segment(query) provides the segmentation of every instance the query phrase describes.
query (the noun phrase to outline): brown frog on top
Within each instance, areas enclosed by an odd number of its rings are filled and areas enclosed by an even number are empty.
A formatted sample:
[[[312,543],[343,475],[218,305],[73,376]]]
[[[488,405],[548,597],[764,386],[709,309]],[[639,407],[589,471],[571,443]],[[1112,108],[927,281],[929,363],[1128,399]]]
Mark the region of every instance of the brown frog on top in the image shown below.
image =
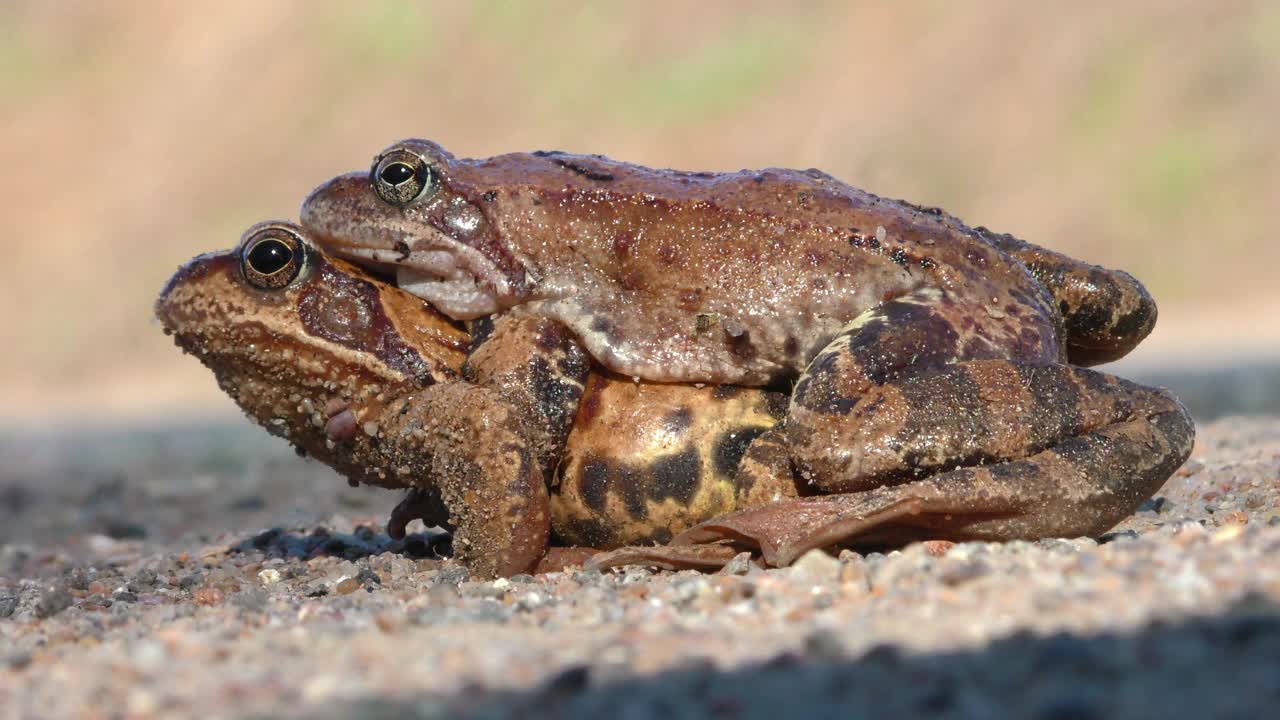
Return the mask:
[[[390,519],[389,532],[399,538],[413,518],[454,529],[457,557],[480,576],[505,575],[552,567],[587,554],[562,548],[548,554],[549,544],[595,550],[670,540],[673,533],[739,508],[760,506],[797,493],[794,482],[784,473],[766,473],[762,482],[744,486],[736,469],[749,441],[774,426],[785,409],[786,396],[755,389],[647,384],[597,371],[584,374],[585,392],[561,456],[540,460],[519,414],[493,390],[473,385],[461,378],[470,336],[423,301],[313,247],[300,227],[285,223],[263,223],[249,230],[236,250],[199,256],[180,269],[167,284],[155,306],[157,315],[180,347],[196,356],[213,371],[221,387],[257,422],[356,482],[411,490]],[[523,380],[537,384],[542,377],[533,370]]]
[[[1145,337],[1156,320],[1156,304],[1132,276],[1084,264],[1011,237],[968,226],[941,211],[876,197],[817,171],[774,169],[723,174],[654,170],[598,157],[539,151],[462,161],[428,140],[406,140],[377,156],[371,172],[341,175],[315,190],[302,206],[302,222],[323,246],[356,261],[396,272],[399,283],[457,320],[502,314],[468,360],[468,377],[526,412],[548,393],[518,382],[492,357],[537,358],[556,376],[554,357],[581,348],[610,371],[650,381],[727,383],[792,389],[787,422],[753,441],[747,460],[786,457],[818,498],[802,498],[733,516],[678,536],[676,541],[759,546],[770,563],[786,563],[805,549],[882,535],[885,540],[924,536],[996,538],[1099,533],[1150,495],[1189,454],[1194,430],[1186,411],[1168,394],[1075,367],[1118,359]],[[528,423],[543,430],[539,445],[554,457],[563,428],[581,398],[565,385],[554,399],[563,412]],[[548,349],[534,342],[548,322],[566,328],[571,339]],[[867,518],[910,517],[889,530],[869,531]]]

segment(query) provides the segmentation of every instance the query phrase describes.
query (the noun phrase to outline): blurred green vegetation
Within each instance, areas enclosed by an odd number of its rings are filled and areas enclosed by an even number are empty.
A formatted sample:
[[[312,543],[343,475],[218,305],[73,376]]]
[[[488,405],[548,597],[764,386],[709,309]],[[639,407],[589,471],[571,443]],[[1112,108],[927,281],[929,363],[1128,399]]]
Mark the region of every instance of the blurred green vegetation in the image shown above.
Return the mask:
[[[292,216],[306,191],[333,173],[362,168],[377,149],[402,136],[428,136],[464,157],[540,148],[602,153],[643,164],[701,170],[768,166],[817,167],[877,193],[944,207],[963,218],[1138,275],[1162,303],[1161,331],[1184,333],[1183,345],[1196,347],[1195,327],[1178,323],[1178,308],[1250,302],[1269,290],[1280,247],[1269,242],[1271,209],[1280,201],[1280,149],[1272,127],[1280,106],[1280,4],[1258,0],[1186,3],[1090,0],[1065,6],[998,0],[980,3],[658,2],[639,4],[501,0],[456,3],[233,0],[203,7],[150,0],[115,4],[18,0],[0,5],[0,201],[11,235],[0,271],[0,301],[24,312],[0,314],[0,377],[18,409],[51,398],[123,407],[144,406],[168,383],[195,382],[210,400],[218,394],[199,368],[173,351],[149,317],[154,294],[176,265],[198,252],[231,245],[253,221]]]

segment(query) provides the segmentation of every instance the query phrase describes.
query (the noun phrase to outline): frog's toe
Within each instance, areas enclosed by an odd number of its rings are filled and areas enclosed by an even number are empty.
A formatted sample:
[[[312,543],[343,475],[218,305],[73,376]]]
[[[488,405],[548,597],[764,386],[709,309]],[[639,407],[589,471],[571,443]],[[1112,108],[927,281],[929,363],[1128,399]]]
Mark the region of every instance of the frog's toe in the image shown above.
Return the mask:
[[[940,500],[930,489],[899,487],[867,492],[800,498],[728,514],[702,523],[674,537],[671,547],[729,547],[758,550],[764,562],[770,567],[784,567],[810,549],[837,547],[876,531],[883,537],[885,531],[900,525],[909,526]],[[873,540],[871,544],[891,544],[887,537],[883,541]]]
[[[681,570],[690,569],[708,572],[720,569],[742,551],[732,543],[717,543],[707,544],[672,544],[660,546],[629,546],[595,555],[585,564],[588,568],[600,570],[631,565],[644,565],[667,570]]]
[[[570,546],[568,547],[550,547],[534,569],[532,574],[542,574],[563,571],[571,567],[583,567],[589,565],[591,559],[601,552],[597,549],[579,546]]]
[[[437,489],[433,488],[411,488],[392,511],[386,526],[387,533],[394,540],[401,540],[406,537],[408,524],[416,519],[420,519],[429,527],[449,527],[448,512]]]

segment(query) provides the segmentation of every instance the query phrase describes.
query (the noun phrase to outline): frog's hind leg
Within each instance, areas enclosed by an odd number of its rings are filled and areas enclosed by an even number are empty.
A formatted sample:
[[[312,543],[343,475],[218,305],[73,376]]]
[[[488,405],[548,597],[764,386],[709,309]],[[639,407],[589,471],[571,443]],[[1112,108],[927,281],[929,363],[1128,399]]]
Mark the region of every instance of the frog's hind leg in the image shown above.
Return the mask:
[[[680,545],[710,546],[720,555],[743,549],[758,550],[768,565],[785,566],[811,548],[880,547],[933,538],[1001,540],[1055,536],[1095,536],[1110,528],[1154,492],[1190,454],[1195,427],[1185,409],[1167,393],[1086,369],[1062,365],[1036,367],[995,360],[960,364],[891,384],[866,396],[864,464],[882,477],[899,481],[856,492],[799,498],[733,513],[703,523],[675,537],[668,548],[633,548],[594,559],[596,566],[660,560],[667,549],[672,559],[688,553]],[[909,418],[900,411],[928,396],[935,400],[931,410]],[[912,479],[912,474],[933,469],[939,474]],[[960,460],[942,463],[942,453]],[[956,433],[957,422],[967,431]]]
[[[879,401],[868,401],[866,396],[878,387],[962,361],[1003,359],[1035,365],[1049,365],[1062,361],[1055,319],[1036,311],[1036,303],[1017,303],[995,297],[961,301],[936,288],[925,288],[888,301],[860,315],[818,353],[796,383],[786,422],[786,443],[799,474],[815,494],[872,489],[885,481],[881,476],[856,465],[865,444],[864,415],[879,409]],[[951,387],[940,387],[937,396],[924,398],[912,411],[946,408]],[[953,418],[950,434],[967,432],[963,422],[975,409],[962,408],[968,415]],[[949,380],[962,390],[967,377],[958,374]],[[979,411],[994,399],[979,399]],[[940,438],[927,438],[928,444],[937,448]]]

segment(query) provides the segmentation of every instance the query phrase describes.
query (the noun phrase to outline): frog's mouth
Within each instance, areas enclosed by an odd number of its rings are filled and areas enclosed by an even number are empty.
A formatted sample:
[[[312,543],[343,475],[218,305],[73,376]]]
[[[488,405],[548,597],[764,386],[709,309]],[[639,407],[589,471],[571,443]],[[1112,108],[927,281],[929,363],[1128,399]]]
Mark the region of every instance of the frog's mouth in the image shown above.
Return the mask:
[[[457,320],[466,320],[492,314],[504,308],[503,302],[512,300],[514,295],[509,281],[496,266],[475,249],[450,242],[451,248],[414,249],[404,241],[371,247],[367,244],[355,245],[330,237],[319,238],[319,244],[337,254],[361,265],[395,273],[396,284],[403,289],[426,300],[442,312]],[[414,245],[427,245],[431,241],[419,240]]]

